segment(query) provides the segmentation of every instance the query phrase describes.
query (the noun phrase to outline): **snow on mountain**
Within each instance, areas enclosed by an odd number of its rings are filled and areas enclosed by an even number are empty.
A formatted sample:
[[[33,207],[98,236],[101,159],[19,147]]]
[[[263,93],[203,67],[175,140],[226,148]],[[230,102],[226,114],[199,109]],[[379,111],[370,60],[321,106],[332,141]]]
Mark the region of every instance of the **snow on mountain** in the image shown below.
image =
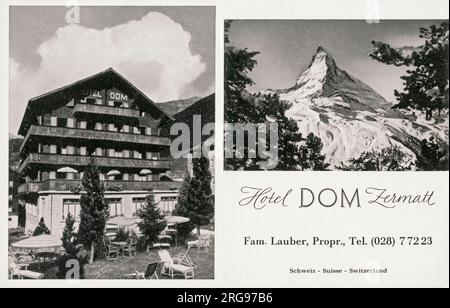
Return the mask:
[[[391,109],[392,105],[370,87],[339,68],[330,54],[324,48],[319,47],[309,66],[299,77],[292,88],[281,90],[266,90],[265,94],[274,92],[280,94],[280,99],[292,103],[292,107],[288,110],[287,115],[296,120],[302,134],[306,135],[311,132],[320,137],[324,144],[323,152],[326,156],[326,162],[334,168],[351,159],[359,156],[362,152],[397,146],[407,155],[409,162],[414,162],[418,151],[420,140],[433,136],[448,143],[448,113],[443,114],[439,117],[435,116],[432,121],[425,121],[425,115],[418,111],[400,112]]]

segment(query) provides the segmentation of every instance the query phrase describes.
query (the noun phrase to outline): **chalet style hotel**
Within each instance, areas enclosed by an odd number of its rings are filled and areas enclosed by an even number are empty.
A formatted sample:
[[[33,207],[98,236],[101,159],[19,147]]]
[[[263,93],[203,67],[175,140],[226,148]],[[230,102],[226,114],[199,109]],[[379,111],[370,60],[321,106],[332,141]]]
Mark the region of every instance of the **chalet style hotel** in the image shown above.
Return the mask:
[[[26,207],[26,232],[33,231],[42,217],[53,234],[59,234],[63,229],[66,216],[69,212],[77,218],[80,211],[80,188],[84,170],[91,156],[95,157],[101,172],[100,176],[105,186],[105,198],[109,205],[110,217],[121,216],[133,218],[144,202],[146,196],[151,190],[163,213],[170,213],[175,208],[180,182],[171,181],[164,173],[171,169],[169,124],[173,118],[112,68],[72,84],[34,98],[29,101],[19,130],[24,139],[20,149],[21,164],[18,170],[23,182],[18,188],[19,197]]]

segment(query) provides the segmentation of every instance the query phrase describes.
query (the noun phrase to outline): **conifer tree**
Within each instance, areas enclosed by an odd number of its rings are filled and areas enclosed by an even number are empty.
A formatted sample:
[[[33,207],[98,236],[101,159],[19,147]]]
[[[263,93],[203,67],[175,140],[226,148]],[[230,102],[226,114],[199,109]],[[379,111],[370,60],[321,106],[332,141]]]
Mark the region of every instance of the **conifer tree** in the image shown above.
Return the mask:
[[[68,214],[65,221],[65,226],[63,230],[62,239],[61,237],[63,247],[68,255],[72,256],[76,254],[77,250],[76,248],[77,244],[75,228],[75,219],[69,212]]]
[[[155,203],[153,194],[148,194],[146,198],[143,208],[138,210],[137,213],[138,217],[142,220],[138,224],[140,231],[146,236],[147,244],[149,244],[156,241],[157,237],[160,233],[166,227],[167,223],[164,219],[164,215],[162,214],[160,210]]]
[[[447,20],[438,26],[433,25],[428,28],[420,28],[420,33],[419,37],[425,39],[424,45],[413,48],[408,46],[408,47],[393,48],[388,44],[381,42],[372,42],[373,46],[373,51],[370,55],[373,59],[389,65],[413,67],[415,68],[407,70],[407,75],[401,77],[404,81],[404,88],[402,93],[397,90],[393,91],[398,103],[393,107],[403,109],[409,108],[421,110],[425,110],[427,119],[431,121],[433,111],[437,110],[448,109],[449,97],[449,85],[448,72],[449,64],[448,60],[449,50],[449,25]]]
[[[207,158],[202,156],[201,158],[193,158],[193,177],[189,179],[189,177],[185,178],[185,183],[189,183],[185,187],[179,200],[177,209],[177,213],[182,216],[188,217],[190,219],[190,223],[197,228],[198,234],[200,234],[200,227],[209,223],[214,215],[214,205],[211,187],[211,175],[209,171],[209,162]]]
[[[445,144],[441,144],[434,138],[431,136],[429,140],[425,139],[421,141],[420,148],[420,153],[417,158],[416,165],[419,170],[428,171],[441,171],[448,170],[449,166],[449,159],[448,146]]]
[[[99,170],[94,158],[92,156],[83,175],[82,186],[84,191],[81,196],[80,201],[81,210],[80,213],[80,223],[78,235],[80,241],[86,248],[90,250],[90,263],[94,262],[95,246],[104,235],[106,223],[109,216],[108,204],[104,201],[104,187],[100,181]]]
[[[46,225],[43,217],[41,217],[41,218],[38,225],[35,229],[33,233],[33,236],[37,236],[45,234],[47,235],[51,233],[47,226]]]
[[[189,172],[186,172],[182,185],[181,185],[177,203],[173,214],[179,216],[188,217],[188,207],[186,207],[188,200],[188,196],[191,179]],[[178,234],[182,237],[186,237],[196,228],[195,224],[191,221],[184,223],[177,226]]]

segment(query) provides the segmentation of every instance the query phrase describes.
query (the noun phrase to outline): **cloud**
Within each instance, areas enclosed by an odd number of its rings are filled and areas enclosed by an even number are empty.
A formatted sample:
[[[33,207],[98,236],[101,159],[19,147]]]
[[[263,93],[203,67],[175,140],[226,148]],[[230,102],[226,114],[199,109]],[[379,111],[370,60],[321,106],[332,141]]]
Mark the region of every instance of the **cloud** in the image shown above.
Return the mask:
[[[189,45],[192,37],[180,25],[161,13],[151,12],[139,20],[133,20],[117,26],[100,30],[87,28],[74,23],[57,29],[53,37],[42,43],[37,50],[42,62],[37,69],[31,70],[21,66],[14,59],[10,59],[10,90],[11,108],[10,117],[11,125],[16,131],[20,123],[27,102],[30,98],[81,79],[111,67],[115,69],[152,99],[156,101],[167,101],[181,98],[182,92],[198,77],[206,70],[206,65],[200,56],[192,54]]]

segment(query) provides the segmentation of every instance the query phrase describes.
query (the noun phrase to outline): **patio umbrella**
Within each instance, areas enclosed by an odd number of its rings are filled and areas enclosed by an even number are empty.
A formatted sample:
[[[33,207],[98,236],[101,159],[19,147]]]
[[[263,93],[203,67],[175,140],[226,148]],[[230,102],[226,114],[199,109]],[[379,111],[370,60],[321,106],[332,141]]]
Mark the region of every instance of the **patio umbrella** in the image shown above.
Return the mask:
[[[152,174],[151,170],[147,169],[143,169],[138,173],[141,175],[145,175]]]
[[[121,173],[120,171],[116,170],[112,170],[108,172],[107,175],[108,176],[116,175],[120,175]]]
[[[180,224],[185,223],[190,221],[190,219],[186,217],[181,216],[177,216],[169,215],[170,216],[165,216],[164,218],[167,222],[169,224],[173,224],[175,225],[175,229],[177,229],[177,225]],[[177,237],[178,237],[177,233],[175,233],[175,245],[177,245]]]
[[[190,219],[186,217],[178,216],[168,215],[170,216],[165,216],[165,218],[164,218],[167,222],[168,223],[175,224],[175,225],[188,222],[190,221]]]
[[[57,172],[62,173],[78,173],[78,171],[77,170],[70,167],[63,167],[59,169],[58,168]]]
[[[140,236],[141,234],[138,224],[141,220],[142,219],[135,218],[131,218],[120,216],[109,219],[107,222],[107,225],[114,225],[124,229],[133,231],[136,235]]]
[[[121,216],[117,216],[117,217],[112,218],[107,221],[107,224],[113,225],[117,225],[120,227],[128,227],[138,223],[139,221],[139,219],[134,218],[130,218]]]
[[[36,253],[55,252],[59,251],[62,247],[62,242],[60,238],[55,236],[49,235],[39,235],[22,240],[11,245],[16,251],[29,252],[31,251],[36,254]]]

